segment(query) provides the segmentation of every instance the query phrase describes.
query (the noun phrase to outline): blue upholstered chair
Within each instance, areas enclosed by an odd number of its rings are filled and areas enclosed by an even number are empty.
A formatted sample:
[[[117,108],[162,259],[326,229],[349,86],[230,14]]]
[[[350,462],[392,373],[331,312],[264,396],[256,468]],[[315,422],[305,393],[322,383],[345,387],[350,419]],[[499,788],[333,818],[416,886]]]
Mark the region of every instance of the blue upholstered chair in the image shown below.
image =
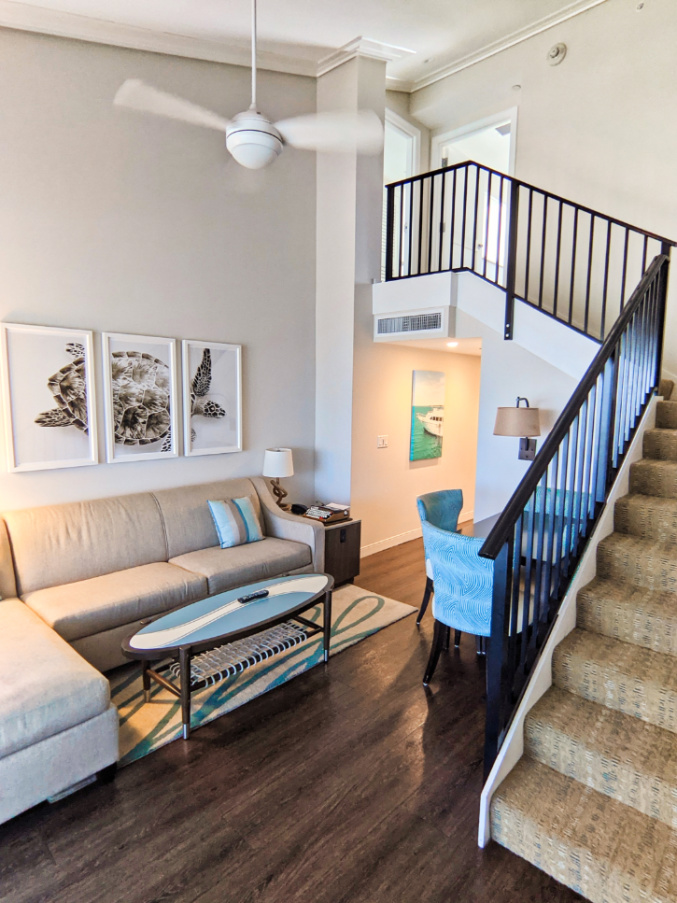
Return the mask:
[[[457,532],[458,518],[463,505],[463,498],[462,491],[458,489],[435,491],[422,495],[416,500],[422,525],[429,523],[443,531]],[[419,625],[426,611],[433,588],[432,567],[426,541],[426,535],[425,530],[423,534],[426,563],[426,584],[421,606],[416,623]]]
[[[433,643],[423,682],[426,687],[432,678],[442,647],[448,646],[450,629],[454,628],[456,632],[455,645],[459,642],[461,632],[471,633],[478,637],[490,636],[493,586],[493,561],[478,556],[484,540],[446,531],[424,520],[422,524],[426,558],[430,560],[434,585],[433,614],[435,620]],[[481,641],[478,641],[478,651],[481,651]]]

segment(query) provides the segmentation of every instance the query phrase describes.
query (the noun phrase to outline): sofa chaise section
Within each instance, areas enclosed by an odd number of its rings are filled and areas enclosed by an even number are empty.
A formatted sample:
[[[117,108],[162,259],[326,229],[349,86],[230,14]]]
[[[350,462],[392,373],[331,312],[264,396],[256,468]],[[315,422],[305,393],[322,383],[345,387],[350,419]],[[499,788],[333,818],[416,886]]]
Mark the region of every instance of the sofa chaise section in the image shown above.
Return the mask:
[[[107,679],[88,663],[18,598],[0,601],[0,634],[2,638],[2,654],[0,658],[0,823],[104,769],[116,762],[118,755],[118,714],[110,699],[110,689]]]

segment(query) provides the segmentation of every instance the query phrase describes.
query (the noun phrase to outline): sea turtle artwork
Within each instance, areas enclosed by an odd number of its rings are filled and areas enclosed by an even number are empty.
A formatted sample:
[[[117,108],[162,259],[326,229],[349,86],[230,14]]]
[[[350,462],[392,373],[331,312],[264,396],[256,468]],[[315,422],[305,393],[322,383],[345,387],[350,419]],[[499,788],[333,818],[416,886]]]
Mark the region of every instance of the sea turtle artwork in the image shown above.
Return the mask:
[[[73,359],[48,379],[47,386],[52,393],[57,404],[56,408],[40,413],[35,419],[35,423],[43,427],[66,427],[73,426],[87,434],[88,430],[88,418],[85,361],[85,347],[78,343],[67,343],[66,351]]]
[[[220,418],[226,415],[225,409],[215,401],[207,398],[210,392],[212,379],[212,371],[211,352],[209,348],[204,348],[202,360],[197,369],[191,384],[190,400],[191,404],[191,417],[198,415],[210,418]],[[191,429],[191,437],[194,442],[196,436],[195,429]]]
[[[127,446],[142,446],[164,440],[160,451],[168,453],[172,449],[170,404],[171,400],[171,378],[169,365],[145,352],[130,350],[121,350],[111,352],[111,381],[115,443]]]

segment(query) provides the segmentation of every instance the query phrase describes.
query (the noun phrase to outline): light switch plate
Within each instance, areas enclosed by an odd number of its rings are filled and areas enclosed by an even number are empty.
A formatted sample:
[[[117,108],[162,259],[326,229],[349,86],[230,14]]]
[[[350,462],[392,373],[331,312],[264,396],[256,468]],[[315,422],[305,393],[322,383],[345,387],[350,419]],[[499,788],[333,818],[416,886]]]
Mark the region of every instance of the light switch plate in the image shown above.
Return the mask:
[[[377,437],[377,448],[388,448],[388,435],[382,435]]]

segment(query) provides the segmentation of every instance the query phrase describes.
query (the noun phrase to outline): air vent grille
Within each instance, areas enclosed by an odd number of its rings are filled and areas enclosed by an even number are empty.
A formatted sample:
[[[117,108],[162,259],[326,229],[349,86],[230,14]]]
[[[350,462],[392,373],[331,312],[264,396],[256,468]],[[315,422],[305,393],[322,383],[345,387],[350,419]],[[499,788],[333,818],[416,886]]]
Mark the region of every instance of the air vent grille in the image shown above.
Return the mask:
[[[442,316],[440,312],[421,314],[379,318],[377,325],[377,334],[380,335],[438,330],[442,327]]]

